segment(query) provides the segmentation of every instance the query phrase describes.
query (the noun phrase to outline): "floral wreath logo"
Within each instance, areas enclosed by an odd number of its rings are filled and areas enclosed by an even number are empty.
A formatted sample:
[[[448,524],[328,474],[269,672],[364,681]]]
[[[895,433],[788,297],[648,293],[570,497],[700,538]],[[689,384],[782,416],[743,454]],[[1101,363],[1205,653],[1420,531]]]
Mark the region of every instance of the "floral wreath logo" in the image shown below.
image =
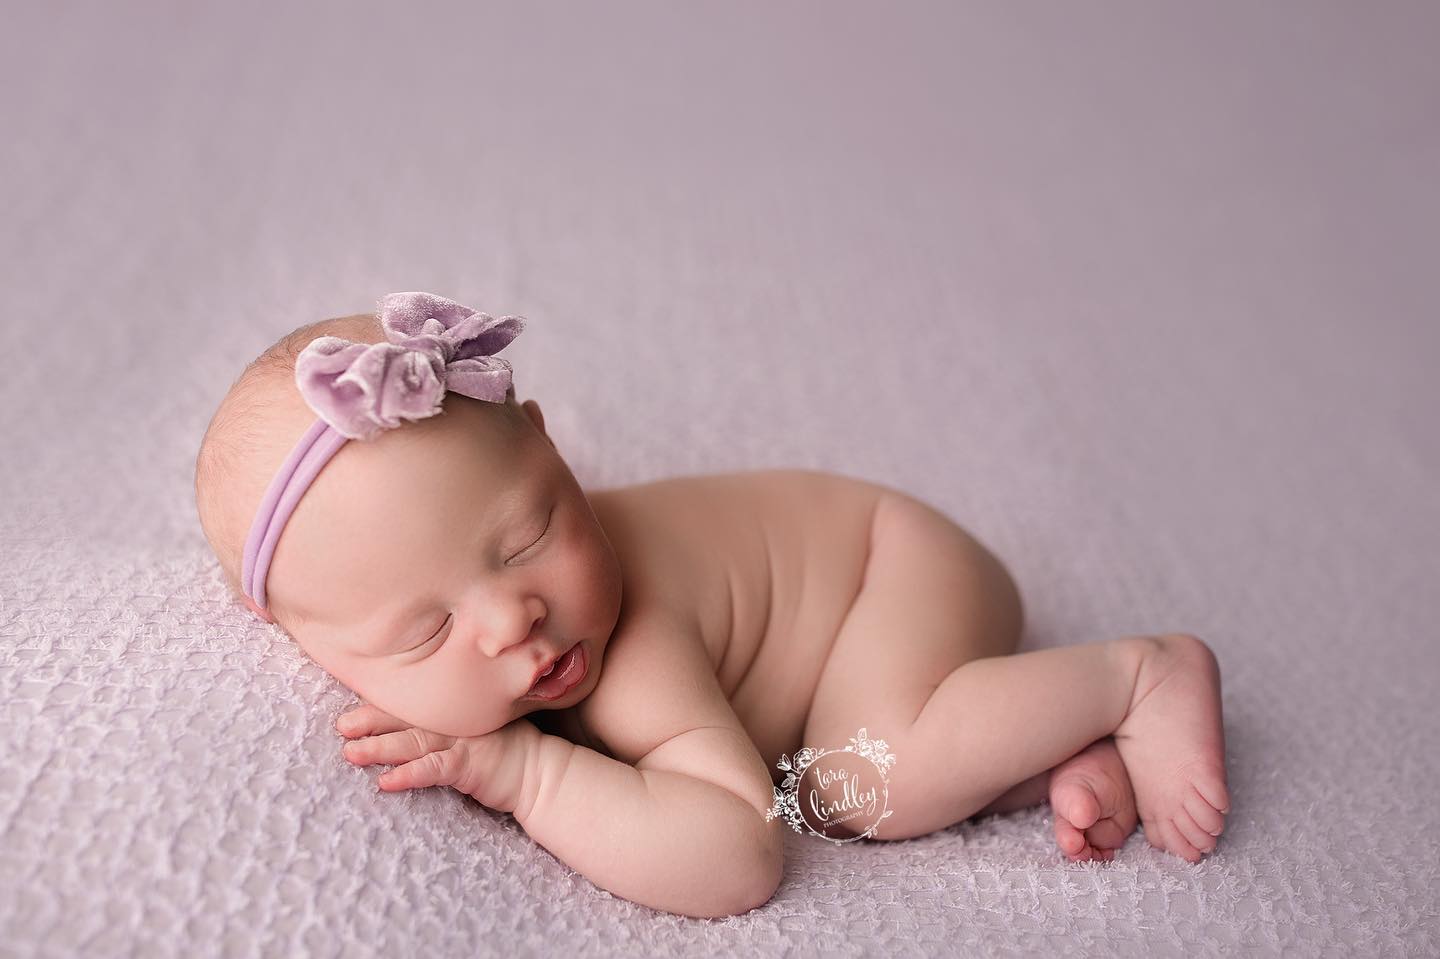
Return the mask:
[[[866,728],[861,728],[849,745],[838,749],[801,748],[792,756],[782,755],[776,767],[786,773],[782,784],[774,788],[774,804],[766,814],[766,822],[782,816],[798,834],[804,827],[814,835],[838,845],[873,836],[882,821],[894,813],[888,809],[888,771],[896,760],[884,739],[869,739]],[[862,817],[870,823],[859,833],[849,822]],[[845,839],[828,834],[827,828],[841,828],[851,834]],[[801,801],[801,783],[807,784],[806,803]],[[879,778],[875,786],[868,783],[871,777]]]

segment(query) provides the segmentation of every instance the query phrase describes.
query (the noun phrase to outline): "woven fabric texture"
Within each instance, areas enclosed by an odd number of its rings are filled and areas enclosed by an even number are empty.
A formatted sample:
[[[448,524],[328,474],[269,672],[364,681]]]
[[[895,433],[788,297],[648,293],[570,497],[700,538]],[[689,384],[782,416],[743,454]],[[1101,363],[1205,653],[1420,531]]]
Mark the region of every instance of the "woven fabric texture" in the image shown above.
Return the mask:
[[[3,371],[0,384],[0,955],[33,956],[696,955],[1434,955],[1440,951],[1440,635],[1440,432],[1434,428],[1440,143],[1435,5],[1398,3],[850,5],[278,5],[268,8],[144,3],[17,6],[0,38]],[[597,890],[500,816],[450,789],[386,795],[341,757],[332,722],[356,697],[229,598],[198,526],[191,490],[193,456],[215,403],[249,358],[295,325],[366,309],[393,290],[428,290],[532,324],[506,355],[583,486],[607,487],[673,475],[789,466],[825,469],[896,486],[943,509],[1003,557],[1026,597],[1025,649],[1145,632],[1193,631],[1221,660],[1234,808],[1218,853],[1193,867],[1133,837],[1112,864],[1068,865],[1055,849],[1045,807],[964,824],[910,842],[845,845],[788,834],[786,878],[772,901],[744,916],[702,921],[657,913]]]

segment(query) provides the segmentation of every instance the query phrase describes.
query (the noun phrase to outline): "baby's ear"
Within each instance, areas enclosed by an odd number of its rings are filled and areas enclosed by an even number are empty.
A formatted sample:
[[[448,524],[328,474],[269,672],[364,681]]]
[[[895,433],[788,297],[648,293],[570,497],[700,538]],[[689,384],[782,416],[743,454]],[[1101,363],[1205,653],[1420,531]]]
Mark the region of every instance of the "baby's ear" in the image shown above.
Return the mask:
[[[541,433],[549,439],[548,434],[545,429],[544,418],[538,402],[533,399],[528,399],[521,404],[524,410]],[[553,440],[551,444],[553,447]]]

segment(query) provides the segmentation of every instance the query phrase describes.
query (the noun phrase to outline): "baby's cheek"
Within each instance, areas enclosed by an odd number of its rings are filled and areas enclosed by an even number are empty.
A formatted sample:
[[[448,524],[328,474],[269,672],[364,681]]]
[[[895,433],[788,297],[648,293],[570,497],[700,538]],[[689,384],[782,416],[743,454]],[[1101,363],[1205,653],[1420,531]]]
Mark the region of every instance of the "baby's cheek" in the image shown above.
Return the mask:
[[[395,697],[396,707],[412,726],[458,738],[481,736],[499,729],[517,717],[513,692],[501,689],[494,676],[472,676],[440,664],[423,677],[413,676],[395,677],[388,682],[386,691]]]
[[[601,635],[595,638],[608,636],[618,618],[622,601],[623,584],[618,558],[605,540],[597,537],[588,542],[588,548],[576,551],[568,581],[584,584],[583,602],[592,619],[588,627]]]

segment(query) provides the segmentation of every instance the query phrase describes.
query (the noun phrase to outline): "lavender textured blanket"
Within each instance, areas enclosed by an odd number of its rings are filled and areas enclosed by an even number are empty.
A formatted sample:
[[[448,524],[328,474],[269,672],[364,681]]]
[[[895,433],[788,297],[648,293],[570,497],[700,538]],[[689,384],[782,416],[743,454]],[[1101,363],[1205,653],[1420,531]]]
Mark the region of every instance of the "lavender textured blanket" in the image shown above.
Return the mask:
[[[1440,7],[1421,3],[784,4],[416,5],[322,2],[272,6],[140,3],[12,5],[0,41],[3,366],[0,379],[0,953],[7,955],[517,955],[824,954],[1433,955],[1440,951],[1440,547],[1438,274]],[[790,833],[785,882],[765,907],[721,921],[663,915],[597,890],[500,816],[450,789],[377,795],[374,775],[343,761],[331,723],[355,699],[273,629],[229,601],[194,514],[190,470],[208,415],[243,363],[284,330],[326,316],[367,310],[392,290],[430,290],[532,324],[507,356],[583,485],[612,486],[671,475],[786,466],[828,469],[902,488],[948,512],[1006,560],[1026,597],[1026,649],[1155,630],[1206,637],[1221,659],[1234,808],[1219,851],[1196,867],[1155,851],[1137,833],[1112,864],[1068,865],[1055,849],[1045,807],[966,824],[908,842],[842,846]]]

